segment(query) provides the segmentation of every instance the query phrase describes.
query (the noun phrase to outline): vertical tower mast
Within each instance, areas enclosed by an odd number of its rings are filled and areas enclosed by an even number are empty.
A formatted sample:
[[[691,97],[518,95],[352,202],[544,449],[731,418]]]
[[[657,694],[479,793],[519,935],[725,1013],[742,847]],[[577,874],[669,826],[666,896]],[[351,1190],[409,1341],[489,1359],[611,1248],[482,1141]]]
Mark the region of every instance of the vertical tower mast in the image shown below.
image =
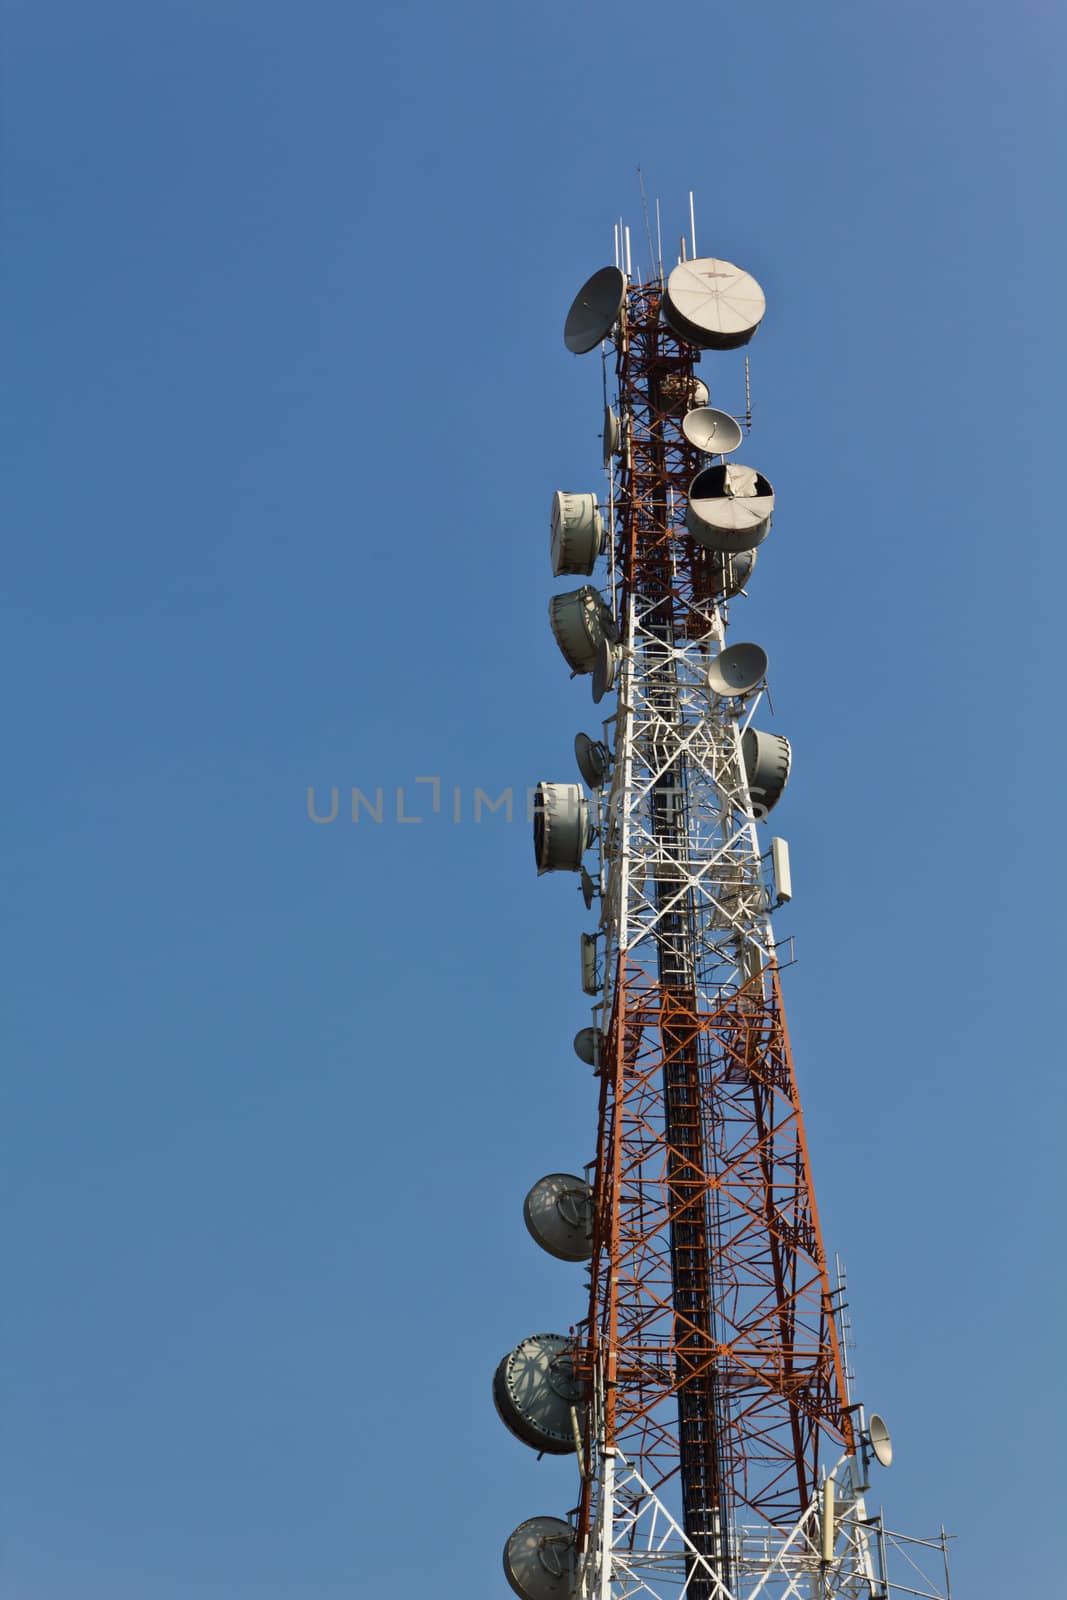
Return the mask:
[[[614,344],[618,411],[604,417],[611,526],[605,530],[593,495],[556,495],[552,545],[554,572],[591,574],[602,550],[610,557],[613,610],[591,586],[555,598],[549,607],[556,639],[575,673],[592,672],[594,701],[618,696],[601,742],[580,734],[575,749],[593,800],[576,784],[539,785],[534,836],[540,871],[581,870],[587,906],[600,889],[600,932],[582,937],[583,987],[595,994],[594,1025],[575,1041],[600,1078],[598,1133],[592,1181],[560,1173],[540,1181],[527,1199],[527,1225],[550,1253],[589,1262],[589,1305],[575,1335],[534,1335],[503,1359],[493,1389],[509,1428],[541,1451],[579,1455],[579,1501],[569,1519],[531,1518],[508,1540],[504,1570],[523,1600],[683,1592],[694,1600],[738,1600],[744,1595],[889,1595],[889,1536],[864,1508],[868,1461],[889,1455],[884,1425],[850,1404],[782,999],[770,911],[791,894],[786,843],[774,839],[766,866],[759,831],[789,777],[789,743],[755,726],[765,695],[766,654],[752,642],[726,643],[730,604],[748,579],[770,524],[774,493],[762,475],[729,459],[744,435],[731,416],[712,408],[693,368],[700,349],[732,350],[748,343],[764,314],[757,283],[728,262],[707,258],[679,264],[666,282],[631,283],[617,267],[595,274],[571,307],[564,341],[579,354],[608,339]],[[599,849],[599,883],[588,876],[582,858],[594,839]]]

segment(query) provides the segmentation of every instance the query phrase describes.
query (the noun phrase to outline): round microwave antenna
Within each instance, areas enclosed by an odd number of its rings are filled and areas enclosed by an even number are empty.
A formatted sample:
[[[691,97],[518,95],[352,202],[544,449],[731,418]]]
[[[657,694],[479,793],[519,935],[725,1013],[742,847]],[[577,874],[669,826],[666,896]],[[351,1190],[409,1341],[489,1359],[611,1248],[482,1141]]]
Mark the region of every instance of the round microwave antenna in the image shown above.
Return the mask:
[[[778,802],[787,784],[791,766],[791,747],[786,737],[749,727],[742,735],[742,758],[755,814],[762,821]]]
[[[605,528],[594,493],[574,493],[557,490],[552,499],[550,552],[553,574],[558,576],[591,574],[604,542]]]
[[[523,1214],[528,1231],[537,1244],[556,1259],[573,1262],[589,1260],[592,1254],[593,1192],[586,1180],[573,1174],[553,1173],[542,1178],[532,1186],[524,1201]]]
[[[703,453],[723,455],[735,450],[742,442],[743,434],[740,425],[730,414],[709,406],[702,406],[687,413],[682,422],[682,431],[687,440]]]
[[[682,338],[700,347],[721,350],[738,348],[748,343],[762,320],[767,305],[762,288],[752,276],[728,261],[715,258],[697,258],[680,264],[670,273],[663,299],[663,314],[670,327]]]
[[[593,880],[583,865],[580,870],[580,887],[584,903],[587,910],[591,910],[596,892]]]
[[[533,831],[535,854],[539,874],[561,870],[578,872],[581,868],[583,854],[590,844],[592,836],[589,815],[589,804],[579,784],[561,784],[542,781],[536,787],[534,799]]]
[[[689,487],[686,520],[687,530],[697,542],[710,549],[732,553],[754,549],[769,533],[774,505],[774,492],[769,482],[756,470],[732,461],[705,466],[694,478]]]
[[[595,703],[600,703],[606,694],[614,689],[617,666],[617,654],[614,644],[605,636],[600,642],[592,672],[592,696]]]
[[[754,691],[765,678],[769,659],[760,645],[748,642],[739,642],[721,651],[712,664],[708,673],[709,687],[717,694],[724,697],[748,695]]]
[[[493,1381],[493,1395],[498,1413],[508,1430],[533,1449],[547,1454],[570,1454],[576,1450],[570,1409],[582,1398],[582,1385],[574,1375],[571,1354],[574,1342],[564,1335],[542,1334],[529,1337],[511,1350],[499,1363]]]
[[[603,463],[606,468],[609,464],[611,459],[618,451],[620,440],[620,426],[618,417],[610,406],[606,406],[604,412],[603,435]]]
[[[574,1049],[577,1056],[583,1063],[592,1066],[605,1059],[607,1039],[603,1032],[590,1026],[579,1030],[574,1039]]]
[[[621,310],[625,295],[625,278],[617,267],[609,266],[601,269],[586,281],[576,296],[567,315],[564,331],[564,344],[573,353],[582,354],[591,351],[608,336]]]
[[[616,638],[616,628],[610,609],[597,589],[589,584],[579,589],[555,595],[549,600],[549,617],[554,637],[561,652],[574,673],[583,674],[592,672],[596,663],[598,647],[605,636],[612,639]]]
[[[731,598],[742,592],[751,575],[758,554],[756,550],[733,553],[708,551],[710,572],[713,579],[715,593],[725,599]]]
[[[878,1413],[871,1413],[868,1426],[868,1435],[872,1452],[881,1466],[887,1468],[893,1463],[893,1448],[890,1432],[883,1418]]]
[[[569,1523],[556,1517],[538,1516],[526,1520],[513,1531],[504,1547],[503,1568],[508,1584],[520,1600],[569,1600],[576,1590],[575,1531]]]
[[[581,775],[591,789],[597,789],[602,786],[610,769],[611,759],[608,746],[601,741],[595,740],[583,732],[579,732],[575,737],[574,744],[575,755]]]

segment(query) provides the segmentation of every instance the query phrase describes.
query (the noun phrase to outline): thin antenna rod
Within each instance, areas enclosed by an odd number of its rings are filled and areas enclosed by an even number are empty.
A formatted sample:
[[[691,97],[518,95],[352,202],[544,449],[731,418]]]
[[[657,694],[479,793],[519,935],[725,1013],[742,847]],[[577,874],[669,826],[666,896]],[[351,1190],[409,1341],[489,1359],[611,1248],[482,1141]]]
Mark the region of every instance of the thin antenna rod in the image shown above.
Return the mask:
[[[691,240],[693,260],[697,258],[697,251],[695,233],[695,222],[694,199],[693,191],[689,191],[689,204],[690,212],[691,232],[690,236]]]
[[[655,203],[656,217],[657,257],[660,283],[662,287],[664,278],[663,269],[660,204],[658,196]]]
[[[619,268],[620,263],[619,240],[619,226],[617,222],[613,225],[614,247],[615,268]]]
[[[640,165],[638,165],[637,170],[644,221],[650,256],[650,276],[654,275],[655,269],[656,257],[652,237],[649,214],[643,176]]]
[[[626,275],[629,280],[632,276],[631,245],[630,230],[628,225],[625,229],[625,245]]]

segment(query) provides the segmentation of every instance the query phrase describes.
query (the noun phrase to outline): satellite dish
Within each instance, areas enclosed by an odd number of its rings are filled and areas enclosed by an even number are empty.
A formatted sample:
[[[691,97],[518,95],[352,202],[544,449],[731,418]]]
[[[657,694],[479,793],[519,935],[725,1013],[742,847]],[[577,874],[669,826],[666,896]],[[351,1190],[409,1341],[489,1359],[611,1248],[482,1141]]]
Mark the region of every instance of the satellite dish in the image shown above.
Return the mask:
[[[597,789],[602,786],[610,769],[611,755],[607,745],[601,741],[594,740],[582,731],[575,736],[574,745],[575,755],[581,775],[590,788]]]
[[[754,811],[758,820],[766,820],[767,815],[777,803],[785,789],[791,768],[791,748],[788,740],[780,735],[768,733],[750,727],[742,734],[742,758]]]
[[[709,565],[708,569],[713,581],[712,594],[725,599],[732,598],[742,591],[750,576],[755,565],[757,554],[756,550],[737,552],[715,552],[708,550],[707,554]]]
[[[698,258],[680,264],[670,273],[662,303],[663,314],[670,327],[682,338],[703,348],[726,350],[741,347],[750,341],[765,313],[766,301],[762,288],[753,277],[731,263],[717,258]]]
[[[560,784],[541,781],[535,789],[533,826],[535,853],[539,875],[554,871],[580,871],[582,856],[590,841],[589,803],[579,784]]]
[[[584,903],[587,910],[591,910],[596,891],[594,883],[584,865],[580,870],[580,886]]]
[[[687,440],[704,453],[723,455],[735,450],[742,442],[743,434],[740,424],[728,413],[708,406],[702,406],[687,413],[682,422],[682,431]]]
[[[553,495],[551,521],[551,562],[554,575],[591,574],[604,543],[604,525],[594,493],[574,493],[558,491]]]
[[[592,1253],[593,1199],[591,1186],[584,1179],[572,1174],[554,1173],[541,1178],[530,1190],[525,1198],[523,1212],[527,1228],[534,1240],[549,1254],[557,1259],[574,1262],[590,1260]]]
[[[604,411],[603,438],[603,457],[604,467],[608,466],[613,455],[618,451],[620,439],[620,426],[618,418],[610,406],[606,406]]]
[[[603,1032],[592,1027],[587,1027],[579,1030],[574,1039],[574,1050],[579,1059],[587,1065],[594,1066],[605,1059],[607,1039]]]
[[[574,1374],[572,1360],[573,1340],[563,1335],[539,1334],[522,1341],[501,1360],[494,1375],[493,1395],[498,1413],[508,1430],[533,1449],[550,1454],[570,1454],[576,1450],[570,1410],[582,1397],[582,1386]]]
[[[883,1418],[878,1413],[871,1413],[868,1426],[868,1436],[872,1453],[882,1467],[887,1468],[892,1464],[893,1450],[890,1432]]]
[[[617,666],[617,653],[613,643],[606,637],[601,639],[592,673],[592,695],[595,703],[600,703],[606,694],[614,689]]]
[[[610,609],[598,590],[589,584],[578,589],[553,596],[549,603],[550,624],[559,649],[574,673],[591,673],[596,663],[598,647],[604,637],[615,640],[617,631]]]
[[[520,1600],[570,1600],[577,1588],[574,1527],[557,1517],[536,1516],[520,1524],[509,1537],[503,1553],[503,1568],[508,1584]]]
[[[768,658],[765,651],[757,643],[741,642],[724,649],[715,659],[708,672],[709,687],[716,693],[726,697],[747,695],[754,691],[765,678],[768,665]]]
[[[564,341],[567,348],[574,354],[588,353],[609,335],[622,307],[625,295],[625,279],[618,267],[604,267],[592,276],[580,289],[571,306],[565,322]]]
[[[706,467],[693,479],[689,487],[686,523],[689,533],[700,543],[714,550],[734,553],[755,548],[769,532],[774,503],[774,493],[768,481],[754,469],[732,462],[724,462]]]

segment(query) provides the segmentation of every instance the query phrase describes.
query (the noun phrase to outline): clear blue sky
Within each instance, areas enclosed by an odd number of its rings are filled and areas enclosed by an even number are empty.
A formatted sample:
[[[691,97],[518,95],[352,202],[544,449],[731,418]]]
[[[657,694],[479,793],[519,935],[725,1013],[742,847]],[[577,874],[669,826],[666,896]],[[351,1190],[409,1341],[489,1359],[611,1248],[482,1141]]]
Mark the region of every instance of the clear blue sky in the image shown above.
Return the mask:
[[[798,955],[787,989],[826,1238],[849,1265],[861,1396],[892,1421],[899,1462],[879,1483],[892,1524],[957,1531],[956,1588],[968,1600],[1050,1591],[1063,1391],[1062,696],[1065,571],[1056,466],[1063,427],[1063,9],[887,0],[737,7],[359,5],[338,0],[6,0],[6,498],[2,636],[8,689],[0,1573],[10,1600],[326,1600],[376,1594],[485,1600],[504,1594],[499,1548],[515,1522],[572,1503],[572,1466],[532,1458],[494,1418],[491,1368],[512,1342],[580,1314],[580,1273],[538,1253],[520,1219],[527,1185],[592,1155],[595,1094],[569,1043],[587,1017],[576,961],[584,913],[569,881],[535,879],[526,823],[468,819],[472,792],[572,776],[572,733],[594,726],[586,683],[570,683],[546,627],[550,493],[599,487],[599,362],[565,355],[560,323],[574,289],[611,255],[611,219],[624,211],[639,237],[638,161],[674,235],[696,190],[698,243],[757,274],[770,306],[752,353],[756,422],[747,452],[780,496],[741,631],[769,649],[779,727],[795,741],[795,776],[775,820],[793,844]],[[307,821],[307,785],[404,789],[418,824]],[[440,776],[446,808],[434,817],[416,776]]]

